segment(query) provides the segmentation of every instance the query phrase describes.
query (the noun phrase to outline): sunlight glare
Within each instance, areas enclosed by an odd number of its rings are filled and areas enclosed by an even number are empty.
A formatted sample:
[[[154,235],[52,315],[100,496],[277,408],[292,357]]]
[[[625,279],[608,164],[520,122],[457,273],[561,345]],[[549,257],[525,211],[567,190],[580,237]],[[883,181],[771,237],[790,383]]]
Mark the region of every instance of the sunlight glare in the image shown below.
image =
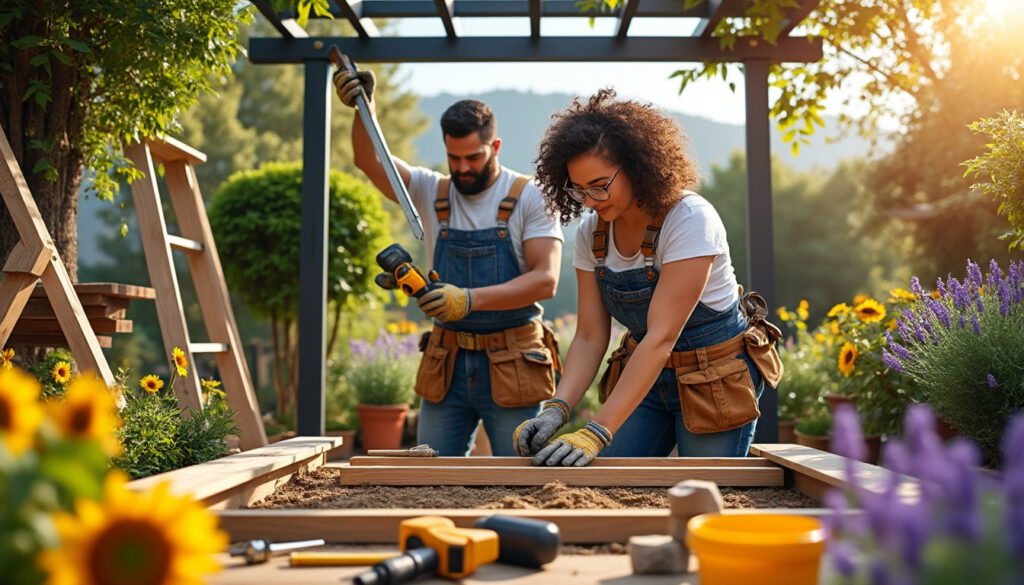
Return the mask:
[[[1008,12],[1008,8],[1014,3],[1014,0],[980,0],[986,11],[990,16],[997,17],[1004,15]]]

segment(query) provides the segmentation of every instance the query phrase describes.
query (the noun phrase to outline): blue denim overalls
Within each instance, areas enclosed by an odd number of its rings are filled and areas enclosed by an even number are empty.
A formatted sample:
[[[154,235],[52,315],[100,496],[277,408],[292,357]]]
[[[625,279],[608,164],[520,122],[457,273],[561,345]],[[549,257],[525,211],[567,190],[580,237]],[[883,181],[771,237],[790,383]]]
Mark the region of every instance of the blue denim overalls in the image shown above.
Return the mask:
[[[512,439],[515,428],[522,422],[537,415],[540,409],[539,405],[520,407],[501,407],[494,402],[491,395],[490,364],[485,350],[459,349],[455,359],[452,380],[447,393],[440,403],[422,400],[417,439],[419,444],[428,443],[443,456],[467,456],[474,442],[478,423],[482,418],[494,456],[515,456]],[[478,230],[458,230],[449,228],[447,198],[449,179],[441,180],[437,208],[440,227],[434,252],[433,265],[441,281],[461,287],[475,288],[507,282],[521,274],[506,222],[518,200],[508,196],[500,203],[497,227]],[[474,311],[462,320],[436,324],[450,330],[479,334],[492,333],[521,326],[540,317],[541,311],[534,303],[520,309],[497,311]]]
[[[735,429],[716,433],[700,434],[692,433],[683,426],[678,385],[674,370],[667,368],[662,370],[654,385],[623,425],[615,433],[612,444],[601,452],[602,457],[632,457],[667,456],[677,444],[679,456],[738,457],[746,456],[754,436],[757,419]],[[648,312],[659,275],[653,264],[653,254],[662,217],[648,228],[642,249],[646,267],[615,272],[603,267],[608,237],[607,223],[600,219],[594,233],[594,252],[599,264],[595,268],[595,278],[605,306],[611,315],[629,330],[630,334],[638,341],[646,334]],[[729,340],[747,329],[749,320],[740,312],[738,302],[723,311],[716,311],[698,301],[672,351],[687,351],[710,346]],[[765,386],[760,373],[744,351],[745,356],[758,400]]]

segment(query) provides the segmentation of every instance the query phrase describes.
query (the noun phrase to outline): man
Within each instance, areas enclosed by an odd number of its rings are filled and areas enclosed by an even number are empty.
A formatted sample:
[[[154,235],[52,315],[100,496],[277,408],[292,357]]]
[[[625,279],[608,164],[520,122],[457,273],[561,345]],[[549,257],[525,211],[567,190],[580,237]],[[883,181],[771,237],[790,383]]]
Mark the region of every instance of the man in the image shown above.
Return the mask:
[[[512,435],[518,424],[539,414],[539,403],[553,397],[555,371],[561,371],[554,334],[542,324],[540,301],[554,296],[559,275],[562,236],[558,219],[547,214],[542,196],[532,181],[498,164],[501,141],[497,136],[495,115],[485,103],[463,99],[442,114],[441,125],[451,176],[393,160],[424,225],[426,251],[440,277],[440,286],[419,298],[418,305],[435,322],[432,330],[421,341],[422,356],[416,380],[416,392],[423,398],[417,438],[447,456],[469,454],[481,419],[495,455],[513,456]],[[355,117],[352,134],[355,163],[386,197],[397,200],[360,117]],[[360,90],[364,91],[372,114],[375,79],[372,71],[353,72],[343,69],[336,72],[333,81],[341,101],[352,108]]]

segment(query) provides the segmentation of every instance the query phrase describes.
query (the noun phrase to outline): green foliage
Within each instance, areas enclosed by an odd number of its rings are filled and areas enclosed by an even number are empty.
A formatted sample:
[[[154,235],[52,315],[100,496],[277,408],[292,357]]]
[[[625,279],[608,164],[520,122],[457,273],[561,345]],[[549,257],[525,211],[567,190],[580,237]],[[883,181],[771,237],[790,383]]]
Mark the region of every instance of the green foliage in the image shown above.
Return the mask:
[[[828,435],[832,428],[832,420],[830,412],[825,410],[812,417],[803,419],[794,426],[795,430],[807,435],[818,436],[823,436]]]
[[[963,163],[967,168],[963,176],[972,175],[980,181],[971,186],[999,202],[998,212],[1006,216],[1015,231],[1002,237],[1010,240],[1010,249],[1024,247],[1024,116],[1015,111],[1003,111],[998,117],[982,119],[971,124],[970,129],[976,133],[986,134],[992,142],[987,145],[988,152]]]
[[[785,342],[779,344],[778,349],[784,373],[777,389],[778,395],[777,413],[780,420],[801,420],[812,417],[824,410],[825,406],[823,395],[832,389],[828,368],[830,360],[826,359],[827,345],[823,342],[826,338],[819,332],[811,332],[807,330],[808,304],[804,300],[795,312],[788,312],[784,308],[779,311],[783,324],[789,325],[794,332]]]
[[[419,359],[418,342],[419,336],[414,334],[398,337],[383,329],[377,339],[371,342],[364,340],[350,340],[352,363],[346,374],[347,381],[358,404],[389,405],[408,403],[413,399],[413,389]]]

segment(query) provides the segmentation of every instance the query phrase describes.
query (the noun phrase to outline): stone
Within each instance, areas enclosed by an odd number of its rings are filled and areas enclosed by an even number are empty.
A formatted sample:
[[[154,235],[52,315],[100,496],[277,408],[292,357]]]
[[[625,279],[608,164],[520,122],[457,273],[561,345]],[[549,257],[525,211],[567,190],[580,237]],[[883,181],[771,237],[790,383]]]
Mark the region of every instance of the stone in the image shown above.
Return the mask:
[[[645,535],[630,537],[627,547],[632,563],[633,574],[681,574],[687,572],[689,557],[688,551],[677,541],[668,535]]]

